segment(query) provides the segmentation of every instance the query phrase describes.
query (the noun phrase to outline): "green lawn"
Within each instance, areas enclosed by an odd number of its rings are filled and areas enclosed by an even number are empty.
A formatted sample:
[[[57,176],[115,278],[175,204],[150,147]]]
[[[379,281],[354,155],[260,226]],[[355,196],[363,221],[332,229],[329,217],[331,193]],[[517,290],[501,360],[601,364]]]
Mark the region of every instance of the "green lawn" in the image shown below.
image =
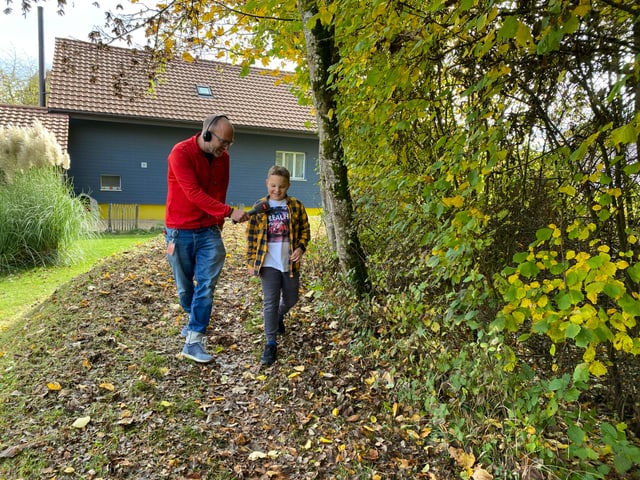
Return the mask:
[[[146,232],[138,234],[106,234],[96,239],[80,241],[79,247],[84,252],[84,258],[76,264],[68,266],[35,268],[17,273],[0,276],[0,330],[6,328],[11,322],[25,314],[33,306],[49,296],[61,285],[75,277],[90,270],[97,263],[102,259],[114,254],[125,251],[140,243],[161,235],[157,232]]]

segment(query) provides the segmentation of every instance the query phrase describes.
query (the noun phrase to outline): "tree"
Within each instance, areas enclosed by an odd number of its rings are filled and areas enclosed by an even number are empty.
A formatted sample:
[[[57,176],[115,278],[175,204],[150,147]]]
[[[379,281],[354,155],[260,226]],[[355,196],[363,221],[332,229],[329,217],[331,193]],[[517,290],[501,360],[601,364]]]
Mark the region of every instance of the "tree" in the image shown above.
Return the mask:
[[[33,62],[19,58],[14,50],[10,57],[0,59],[0,103],[20,105],[39,105],[39,90],[38,67]]]

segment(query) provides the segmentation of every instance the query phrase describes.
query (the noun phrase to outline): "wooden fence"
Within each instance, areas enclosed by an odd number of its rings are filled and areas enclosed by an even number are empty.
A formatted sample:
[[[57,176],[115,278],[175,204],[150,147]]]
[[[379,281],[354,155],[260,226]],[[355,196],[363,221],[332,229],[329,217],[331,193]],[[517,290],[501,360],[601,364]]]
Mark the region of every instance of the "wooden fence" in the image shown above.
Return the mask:
[[[139,216],[139,205],[135,204],[109,204],[108,209],[108,218],[107,231],[112,232],[124,232],[136,230],[139,228],[138,224]]]

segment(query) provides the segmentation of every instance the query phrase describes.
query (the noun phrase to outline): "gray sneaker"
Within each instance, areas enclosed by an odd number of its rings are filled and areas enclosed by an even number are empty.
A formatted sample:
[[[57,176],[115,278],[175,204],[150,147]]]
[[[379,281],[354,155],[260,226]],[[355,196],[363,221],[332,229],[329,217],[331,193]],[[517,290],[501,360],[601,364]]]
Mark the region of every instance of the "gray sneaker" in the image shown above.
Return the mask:
[[[205,352],[204,345],[207,336],[199,332],[187,331],[186,341],[181,354],[182,356],[198,363],[210,363],[214,357]]]

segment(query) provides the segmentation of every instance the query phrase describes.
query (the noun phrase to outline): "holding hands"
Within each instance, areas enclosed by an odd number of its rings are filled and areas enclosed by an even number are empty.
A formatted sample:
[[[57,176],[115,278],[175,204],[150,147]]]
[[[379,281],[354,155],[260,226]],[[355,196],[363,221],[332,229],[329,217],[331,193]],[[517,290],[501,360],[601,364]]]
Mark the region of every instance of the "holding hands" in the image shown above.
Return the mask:
[[[245,222],[249,220],[249,216],[248,213],[243,210],[237,209],[233,209],[231,213],[230,217],[234,223],[240,223]]]

